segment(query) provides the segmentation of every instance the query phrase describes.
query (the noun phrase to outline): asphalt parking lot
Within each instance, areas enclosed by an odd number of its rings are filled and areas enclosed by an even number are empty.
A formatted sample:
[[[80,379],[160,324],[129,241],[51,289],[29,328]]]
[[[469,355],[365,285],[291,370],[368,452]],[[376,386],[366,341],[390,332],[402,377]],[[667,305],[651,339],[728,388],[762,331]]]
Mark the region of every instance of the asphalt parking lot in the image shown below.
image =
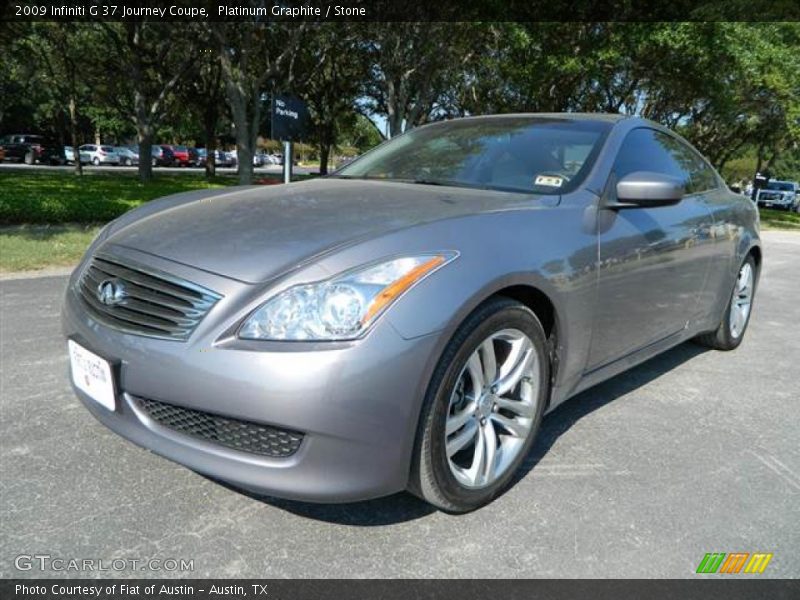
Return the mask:
[[[548,417],[524,472],[515,486],[495,503],[472,514],[456,517],[436,512],[407,494],[352,505],[322,506],[245,496],[130,444],[99,425],[73,396],[68,386],[66,345],[60,334],[58,314],[65,277],[0,280],[0,455],[2,462],[0,517],[0,577],[93,576],[89,573],[15,570],[15,556],[42,553],[61,558],[140,559],[193,559],[194,571],[174,575],[225,577],[462,577],[691,577],[706,552],[770,552],[775,555],[762,577],[800,577],[800,256],[800,234],[766,232],[765,265],[747,338],[736,352],[720,354],[688,343],[578,396]],[[162,577],[164,572],[124,570],[116,575]]]

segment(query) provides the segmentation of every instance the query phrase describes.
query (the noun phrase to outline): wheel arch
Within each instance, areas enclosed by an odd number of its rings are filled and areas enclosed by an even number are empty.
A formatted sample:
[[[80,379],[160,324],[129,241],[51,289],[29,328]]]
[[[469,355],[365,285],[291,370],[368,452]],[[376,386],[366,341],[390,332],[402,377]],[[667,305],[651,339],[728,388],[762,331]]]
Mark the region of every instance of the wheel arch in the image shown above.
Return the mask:
[[[434,363],[438,365],[438,359],[454,334],[463,322],[482,305],[494,298],[501,297],[509,298],[519,302],[531,310],[540,322],[547,338],[550,367],[550,392],[548,396],[548,407],[552,399],[552,393],[566,349],[566,331],[567,325],[563,320],[561,312],[556,308],[558,304],[556,293],[548,288],[546,278],[539,282],[533,273],[506,276],[497,280],[478,291],[462,304],[461,308],[453,317],[448,327],[443,331],[435,352],[437,359]],[[424,379],[428,381],[433,372],[433,366],[430,373],[426,373]]]

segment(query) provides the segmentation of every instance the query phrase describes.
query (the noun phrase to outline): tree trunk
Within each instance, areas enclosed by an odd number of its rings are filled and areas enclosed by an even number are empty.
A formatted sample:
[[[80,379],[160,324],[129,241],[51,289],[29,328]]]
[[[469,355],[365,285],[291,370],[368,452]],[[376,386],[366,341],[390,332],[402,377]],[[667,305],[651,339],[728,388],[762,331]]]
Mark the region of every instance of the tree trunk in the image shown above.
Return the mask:
[[[323,176],[328,174],[328,166],[331,144],[327,141],[322,141],[320,145],[320,163],[319,174]]]
[[[138,174],[141,182],[146,183],[152,181],[152,156],[151,149],[154,135],[152,122],[151,121],[144,96],[137,90],[134,96],[134,105],[137,134],[137,139],[139,146],[139,159]]]
[[[82,165],[80,160],[78,132],[78,125],[77,118],[78,110],[77,103],[74,96],[71,96],[69,102],[70,132],[70,137],[73,150],[73,154],[75,165],[75,174],[79,176],[83,174],[82,169]]]
[[[218,118],[217,114],[210,114],[207,112],[204,121],[204,132],[206,152],[205,171],[205,175],[207,179],[213,179],[216,174],[215,161],[216,141],[215,137]]]
[[[238,163],[237,167],[239,183],[241,185],[248,185],[252,184],[253,176],[253,147],[250,142],[250,138],[246,131],[241,134],[237,129],[237,159]]]
[[[253,155],[257,133],[258,118],[260,114],[257,105],[253,111],[252,118],[249,118],[247,100],[240,88],[228,82],[227,89],[233,116],[237,146],[237,166],[239,185],[251,185],[253,177]],[[254,103],[258,103],[257,97]]]
[[[138,173],[140,181],[144,183],[150,182],[153,176],[152,169],[152,153],[153,133],[149,125],[141,125],[137,127],[137,137],[139,148],[139,160]]]

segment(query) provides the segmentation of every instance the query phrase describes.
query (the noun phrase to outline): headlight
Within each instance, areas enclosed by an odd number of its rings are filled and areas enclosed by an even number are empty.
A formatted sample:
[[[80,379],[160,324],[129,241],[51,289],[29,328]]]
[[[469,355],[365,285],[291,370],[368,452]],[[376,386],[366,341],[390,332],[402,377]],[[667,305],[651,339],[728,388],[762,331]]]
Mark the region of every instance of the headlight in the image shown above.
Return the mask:
[[[360,337],[381,314],[405,292],[422,279],[456,258],[455,251],[400,257],[360,267],[336,276],[326,281],[292,287],[267,301],[248,317],[239,330],[238,336],[243,339],[272,340],[345,340]]]

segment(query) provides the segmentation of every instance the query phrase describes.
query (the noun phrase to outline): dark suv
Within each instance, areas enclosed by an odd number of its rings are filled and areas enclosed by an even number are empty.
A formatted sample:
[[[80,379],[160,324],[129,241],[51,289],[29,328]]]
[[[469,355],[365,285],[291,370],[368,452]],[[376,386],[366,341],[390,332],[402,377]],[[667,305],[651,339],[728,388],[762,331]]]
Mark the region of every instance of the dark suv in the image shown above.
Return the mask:
[[[62,165],[66,163],[63,146],[59,144],[54,140],[41,135],[21,134],[13,134],[0,137],[0,146],[5,152],[5,159],[21,162],[31,165],[37,163]]]

